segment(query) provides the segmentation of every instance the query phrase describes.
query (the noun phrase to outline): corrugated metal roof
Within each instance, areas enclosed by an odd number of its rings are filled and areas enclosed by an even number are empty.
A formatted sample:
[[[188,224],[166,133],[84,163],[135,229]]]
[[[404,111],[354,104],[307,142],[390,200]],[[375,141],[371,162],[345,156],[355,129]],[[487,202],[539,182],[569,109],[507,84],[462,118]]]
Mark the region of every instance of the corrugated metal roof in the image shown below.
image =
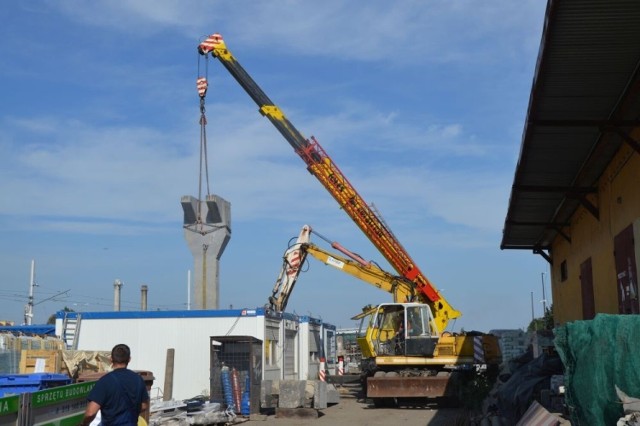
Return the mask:
[[[626,134],[639,124],[640,100],[638,93],[640,86],[639,70],[640,60],[640,2],[633,0],[550,0],[547,5],[542,37],[516,171],[503,232],[501,248],[544,250],[549,249],[553,240],[566,227],[571,216],[581,204],[597,216],[597,203],[591,194],[596,192],[594,185],[614,155],[625,141],[619,132]]]

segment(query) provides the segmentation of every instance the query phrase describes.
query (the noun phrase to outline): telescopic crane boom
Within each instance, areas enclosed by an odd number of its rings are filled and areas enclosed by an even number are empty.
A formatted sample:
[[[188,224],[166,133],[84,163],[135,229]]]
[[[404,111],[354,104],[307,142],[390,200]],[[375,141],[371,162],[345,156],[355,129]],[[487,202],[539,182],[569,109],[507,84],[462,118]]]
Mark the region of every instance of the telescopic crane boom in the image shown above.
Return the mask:
[[[460,312],[454,309],[422,272],[401,244],[359,194],[313,136],[308,140],[287,118],[243,68],[229,50],[220,34],[213,34],[205,39],[198,47],[199,53],[205,56],[209,54],[218,59],[258,106],[260,113],[268,118],[306,164],[309,172],[316,177],[397,272],[414,284],[417,290],[416,301],[428,304],[431,308],[439,330],[445,330],[449,321],[460,316]]]

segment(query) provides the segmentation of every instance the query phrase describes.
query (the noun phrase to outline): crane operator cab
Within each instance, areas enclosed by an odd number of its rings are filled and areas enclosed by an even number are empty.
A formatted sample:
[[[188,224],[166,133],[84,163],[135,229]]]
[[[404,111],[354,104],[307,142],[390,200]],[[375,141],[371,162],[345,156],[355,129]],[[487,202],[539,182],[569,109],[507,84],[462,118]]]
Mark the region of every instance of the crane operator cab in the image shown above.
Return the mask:
[[[361,328],[358,341],[364,356],[411,356],[432,357],[434,352],[439,336],[431,310],[427,304],[409,303],[384,303],[368,311],[362,319]],[[362,329],[366,323],[366,330]]]

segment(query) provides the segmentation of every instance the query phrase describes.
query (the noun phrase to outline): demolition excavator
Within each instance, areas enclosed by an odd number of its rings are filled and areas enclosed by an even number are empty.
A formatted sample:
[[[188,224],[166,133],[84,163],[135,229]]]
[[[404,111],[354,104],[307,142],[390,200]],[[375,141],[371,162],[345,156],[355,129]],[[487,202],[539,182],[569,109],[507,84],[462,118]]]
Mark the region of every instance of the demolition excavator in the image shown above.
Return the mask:
[[[364,307],[363,313],[353,318],[362,320],[357,340],[362,354],[362,373],[366,378],[367,397],[371,398],[377,405],[386,405],[391,398],[403,398],[457,396],[456,382],[451,381],[459,368],[473,365],[494,368],[501,362],[501,356],[495,336],[478,333],[455,334],[439,330],[429,305],[416,290],[414,283],[403,277],[384,270],[376,263],[365,259],[336,242],[328,239],[305,225],[302,229],[296,241],[288,247],[283,256],[283,264],[269,299],[269,308],[280,312],[284,311],[296,283],[309,255],[321,262],[391,294],[394,302]],[[312,233],[328,243],[335,252],[330,251],[312,243],[310,238]]]
[[[315,176],[397,272],[397,276],[385,272],[370,262],[366,267],[357,260],[330,256],[309,243],[308,236],[301,233],[298,246],[289,253],[290,270],[284,268],[269,301],[276,310],[283,311],[295,284],[302,263],[307,253],[333,266],[342,262],[348,270],[359,271],[360,278],[394,295],[394,302],[382,304],[364,311],[361,317],[368,319],[367,329],[358,342],[366,361],[363,370],[368,377],[366,381],[367,397],[372,398],[377,405],[393,398],[455,396],[456,373],[464,366],[496,366],[502,361],[496,336],[479,333],[454,334],[446,330],[450,320],[460,317],[460,312],[455,310],[422,272],[379,215],[367,204],[314,137],[305,138],[243,68],[229,50],[220,34],[212,34],[197,47],[201,56],[217,58],[220,62],[258,106],[260,113],[270,121],[305,163],[309,172]],[[206,77],[199,76],[197,85],[202,99],[206,92]],[[365,278],[372,270],[377,278]]]

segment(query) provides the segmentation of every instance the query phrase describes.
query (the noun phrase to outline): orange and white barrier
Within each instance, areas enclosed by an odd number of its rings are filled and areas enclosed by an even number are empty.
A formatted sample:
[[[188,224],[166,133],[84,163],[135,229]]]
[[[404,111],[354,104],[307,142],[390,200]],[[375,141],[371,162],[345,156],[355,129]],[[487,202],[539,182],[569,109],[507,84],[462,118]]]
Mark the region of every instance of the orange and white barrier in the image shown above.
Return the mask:
[[[344,358],[343,356],[339,356],[338,359],[338,374],[339,376],[343,376],[344,372]]]
[[[319,376],[319,380],[324,382],[325,380],[326,382],[326,376],[325,365],[326,361],[324,357],[322,357],[321,359],[320,357]]]

